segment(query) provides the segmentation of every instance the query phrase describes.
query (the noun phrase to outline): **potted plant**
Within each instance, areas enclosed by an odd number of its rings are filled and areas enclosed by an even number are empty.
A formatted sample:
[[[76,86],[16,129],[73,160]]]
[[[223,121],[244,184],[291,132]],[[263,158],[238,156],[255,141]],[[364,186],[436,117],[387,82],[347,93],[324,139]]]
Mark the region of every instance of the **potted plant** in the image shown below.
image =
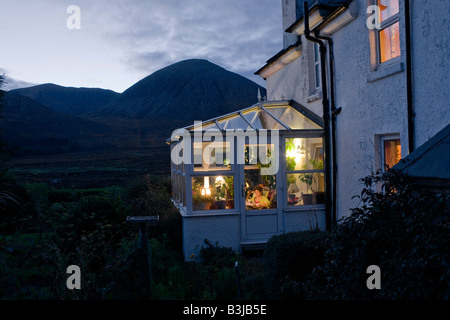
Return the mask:
[[[307,188],[307,189],[306,193],[302,193],[303,204],[306,205],[311,205],[312,203],[312,196],[313,198],[312,189],[312,184],[314,180],[313,174],[311,173],[302,173],[298,175],[300,180],[301,181],[306,184]],[[304,168],[305,170],[306,168],[306,164]],[[311,189],[311,194],[310,192]]]
[[[325,192],[319,190],[324,190],[324,176],[317,173],[318,174],[315,174],[317,178],[314,179],[315,184],[317,188],[316,190],[313,190],[313,194],[312,201],[313,204],[320,204],[325,202]],[[323,162],[322,160],[310,159],[309,161],[314,169],[316,170],[320,170],[324,169]]]
[[[226,207],[226,183],[224,180],[220,180],[216,182],[214,186],[215,190],[215,194],[216,206],[217,209],[225,209]]]
[[[226,177],[225,178],[225,182],[224,186],[226,195],[226,208],[229,209],[233,209],[234,207],[234,181],[233,176],[228,176]]]
[[[193,193],[193,209],[194,211],[199,210],[208,210],[210,209],[212,204],[214,201],[214,197],[205,195],[202,195],[198,193]]]

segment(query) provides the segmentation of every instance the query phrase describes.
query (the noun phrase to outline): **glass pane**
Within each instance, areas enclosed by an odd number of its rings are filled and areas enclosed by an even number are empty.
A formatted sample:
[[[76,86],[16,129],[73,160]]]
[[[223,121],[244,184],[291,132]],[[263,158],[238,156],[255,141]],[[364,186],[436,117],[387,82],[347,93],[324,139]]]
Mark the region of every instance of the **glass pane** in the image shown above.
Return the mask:
[[[319,62],[319,45],[316,43],[314,43],[314,62]]]
[[[382,22],[395,15],[399,13],[399,1],[397,0],[378,0],[378,5],[380,9],[380,22]]]
[[[266,148],[268,157],[275,154],[273,143],[268,145],[245,145],[245,164],[244,168],[245,184],[246,209],[251,210],[268,209],[277,207],[276,188],[276,176],[265,172],[264,168],[273,164],[269,161],[262,161],[268,163],[266,164],[260,162],[257,156],[258,148]]]
[[[289,106],[284,107],[267,107],[265,108],[277,118],[292,129],[320,129],[322,128],[304,116],[300,112]]]
[[[288,206],[306,205],[321,204],[325,202],[324,183],[324,172],[318,173],[309,173],[287,174],[287,183],[288,197],[287,202]]]
[[[400,51],[399,28],[399,21],[389,27],[384,29],[379,32],[380,50],[380,62],[382,63],[394,58],[400,56]]]
[[[285,129],[284,127],[272,118],[272,117],[262,110],[256,110],[254,111],[247,112],[242,114],[248,122],[256,129],[276,129],[281,130]]]
[[[320,68],[319,64],[316,64],[315,67],[315,85],[316,89],[320,88],[320,78],[321,80],[320,76],[321,76],[320,72]]]
[[[323,162],[324,158],[323,147],[323,138],[319,137],[317,138],[289,138],[285,139],[286,147],[286,171],[312,170],[324,170]]]
[[[194,129],[195,128],[196,130],[203,131],[210,129],[210,130],[214,129],[218,131],[220,131],[215,122],[210,122],[212,123],[206,124],[202,123],[201,126],[195,127],[197,126],[192,126],[188,128],[187,129],[192,132]]]
[[[401,148],[400,139],[397,139],[393,140],[385,140],[384,143],[385,169],[387,169],[391,168],[400,161],[401,157]]]
[[[230,148],[231,148],[229,141],[217,142],[197,142],[193,141],[193,149],[194,171],[201,171],[224,170],[230,170],[231,152]]]
[[[234,209],[234,182],[233,176],[203,176],[201,177],[192,177],[192,189],[193,209],[194,211],[205,210]]]
[[[240,129],[247,130],[249,127],[248,123],[239,115],[237,115],[237,116],[218,121],[220,127],[225,130],[228,129]]]

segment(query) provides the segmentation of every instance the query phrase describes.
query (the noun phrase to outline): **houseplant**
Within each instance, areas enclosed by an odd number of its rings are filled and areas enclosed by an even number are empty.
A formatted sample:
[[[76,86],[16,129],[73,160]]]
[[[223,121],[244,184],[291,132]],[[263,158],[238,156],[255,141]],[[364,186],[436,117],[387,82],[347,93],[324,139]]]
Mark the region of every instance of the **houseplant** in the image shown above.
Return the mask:
[[[193,210],[208,210],[210,209],[212,204],[214,201],[214,197],[210,195],[202,195],[199,193],[193,193]]]
[[[313,190],[313,195],[312,200],[313,204],[320,204],[325,202],[325,192],[320,190],[324,190],[324,175],[319,173],[315,173],[314,176],[315,174],[314,182],[317,190]],[[310,159],[309,161],[311,164],[314,170],[322,170],[324,169],[323,162],[322,160],[314,159]]]
[[[216,208],[219,209],[225,209],[226,205],[226,184],[225,180],[221,179],[222,180],[216,180],[216,182],[214,185],[215,192]]]
[[[312,203],[312,196],[313,198],[312,189],[312,185],[314,178],[312,173],[303,173],[299,174],[299,180],[306,184],[307,188],[307,189],[306,193],[302,193],[303,204],[306,205],[311,205]],[[305,170],[307,166],[305,164],[304,168]],[[311,194],[310,192],[311,189]]]
[[[226,195],[226,208],[229,209],[233,209],[234,207],[234,181],[233,176],[228,176],[226,177],[225,178],[225,184],[224,184]]]

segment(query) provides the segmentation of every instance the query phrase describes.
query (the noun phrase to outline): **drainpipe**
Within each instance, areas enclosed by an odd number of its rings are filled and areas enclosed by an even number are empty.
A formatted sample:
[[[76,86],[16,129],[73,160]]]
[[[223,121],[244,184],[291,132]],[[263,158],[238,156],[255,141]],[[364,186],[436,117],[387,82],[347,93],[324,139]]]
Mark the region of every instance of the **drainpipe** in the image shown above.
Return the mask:
[[[330,113],[327,89],[326,72],[325,63],[326,65],[326,48],[324,42],[318,38],[311,36],[309,26],[309,14],[307,1],[304,1],[304,34],[307,40],[309,40],[318,44],[320,48],[321,74],[322,90],[323,119],[324,120],[325,150],[325,161],[324,165],[325,169],[325,182],[326,190],[325,194],[326,216],[326,225],[327,231],[331,229],[332,222],[331,211],[331,195],[330,191],[331,181],[331,161],[330,128]]]
[[[329,55],[329,59],[330,97],[331,121],[331,133],[332,163],[332,224],[335,224],[337,220],[337,170],[338,172],[337,163],[336,136],[336,121],[337,115],[341,112],[342,108],[336,108],[334,91],[335,87],[334,80],[334,58],[333,43],[332,38],[319,35],[319,31],[315,31],[315,37],[324,40],[328,42]]]
[[[407,104],[408,126],[408,149],[409,153],[413,152],[415,148],[415,140],[414,127],[414,119],[415,115],[413,105],[412,71],[411,50],[411,34],[410,11],[410,0],[404,0],[405,16],[405,33],[406,55],[405,60],[406,66],[406,76],[407,98]]]

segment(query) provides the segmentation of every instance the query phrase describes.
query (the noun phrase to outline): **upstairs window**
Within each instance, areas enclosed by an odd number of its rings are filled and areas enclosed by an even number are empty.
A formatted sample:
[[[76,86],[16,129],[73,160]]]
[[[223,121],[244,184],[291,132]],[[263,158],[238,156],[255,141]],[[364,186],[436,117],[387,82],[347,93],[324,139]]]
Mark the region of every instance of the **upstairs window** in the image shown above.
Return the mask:
[[[314,55],[313,53],[314,59],[314,73],[315,87],[315,91],[316,91],[320,90],[321,84],[321,79],[320,62],[320,58],[319,45],[316,43],[315,42],[313,47]]]
[[[379,13],[380,29],[376,31],[377,53],[378,64],[380,65],[392,60],[400,56],[400,42],[399,19],[399,0],[377,0],[377,4],[379,8]]]

